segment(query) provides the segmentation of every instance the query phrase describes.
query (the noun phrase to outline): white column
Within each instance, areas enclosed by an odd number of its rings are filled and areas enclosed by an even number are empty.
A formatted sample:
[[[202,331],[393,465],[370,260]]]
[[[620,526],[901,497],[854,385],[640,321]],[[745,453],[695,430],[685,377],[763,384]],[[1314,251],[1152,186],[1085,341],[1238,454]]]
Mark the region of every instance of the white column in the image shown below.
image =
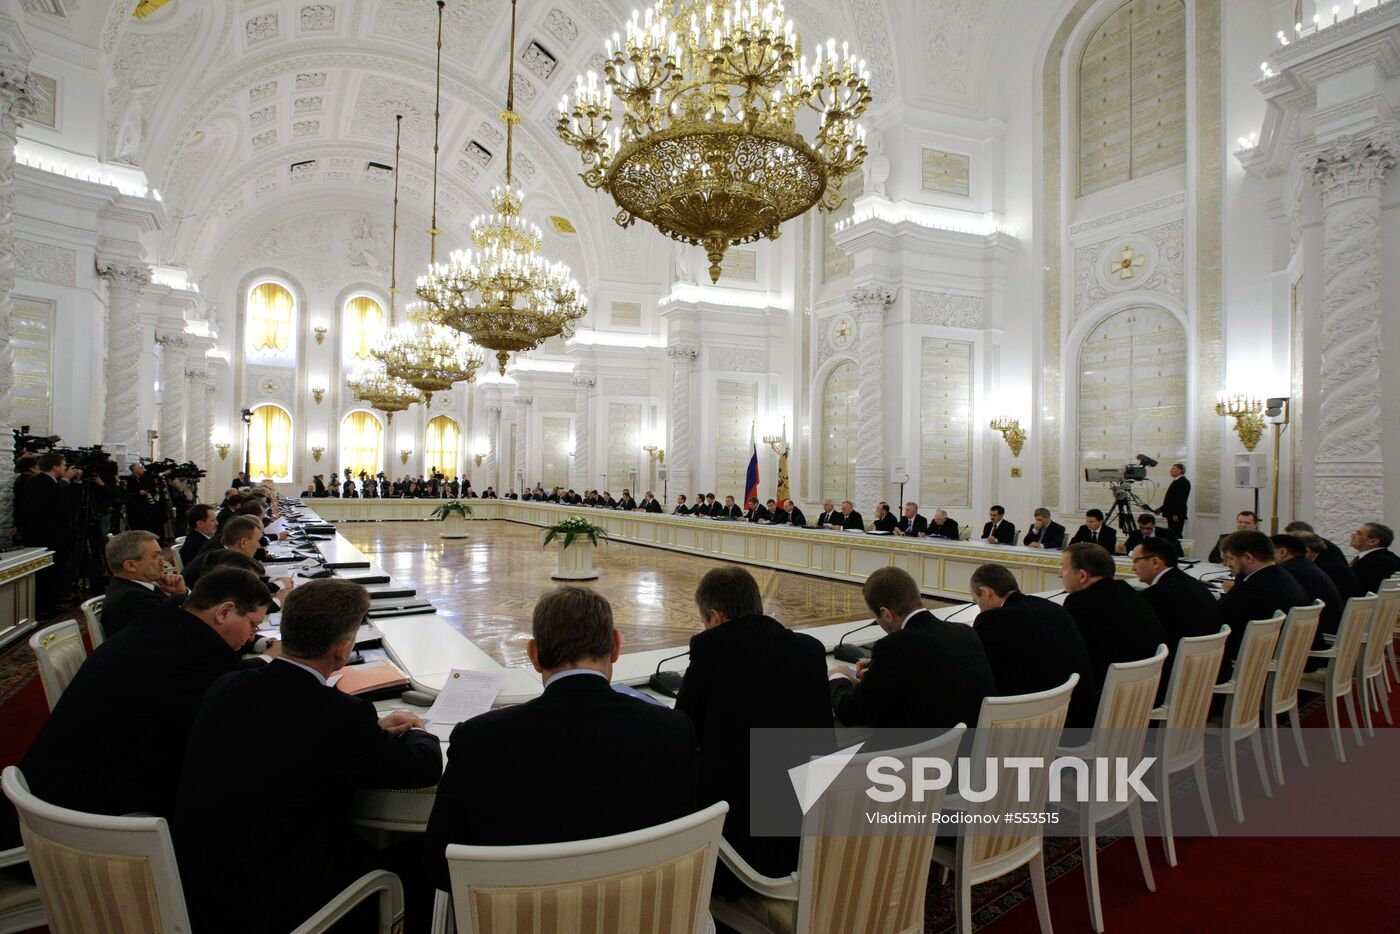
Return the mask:
[[[894,299],[893,291],[883,287],[867,285],[857,288],[852,295],[858,335],[859,389],[857,440],[857,460],[855,474],[855,508],[866,516],[873,515],[875,505],[883,498],[885,483],[884,450],[883,446],[884,424],[883,390],[884,366],[883,334],[886,311]]]
[[[507,491],[501,487],[499,472],[500,460],[497,455],[500,445],[500,425],[502,409],[500,405],[493,404],[487,406],[485,410],[487,419],[488,450],[483,461],[483,477],[481,484],[483,491],[486,486],[495,486],[498,495]]]
[[[690,445],[691,439],[691,385],[695,361],[698,357],[698,348],[690,345],[669,345],[667,352],[672,368],[672,388],[670,404],[670,439],[666,454],[670,469],[670,483],[676,493],[689,495],[692,491],[691,477],[692,473]]]
[[[1312,170],[1322,197],[1324,226],[1320,420],[1315,475],[1315,519],[1323,536],[1342,540],[1363,522],[1376,521],[1383,513],[1384,466],[1381,443],[1381,254],[1380,201],[1386,175],[1397,159],[1389,143],[1378,137],[1370,139],[1345,139],[1319,156]]]
[[[184,461],[186,448],[184,433],[186,393],[186,380],[185,365],[188,340],[181,335],[164,335],[156,340],[162,347],[160,368],[161,400],[159,422],[159,449],[161,456]]]
[[[98,261],[98,271],[108,282],[106,359],[104,368],[105,388],[105,411],[103,441],[110,444],[125,444],[129,455],[138,455],[143,449],[144,439],[139,422],[141,389],[139,376],[142,350],[142,325],[140,315],[140,294],[150,280],[150,270],[145,264],[119,261]]]
[[[573,451],[570,467],[570,485],[581,495],[585,490],[591,489],[590,470],[591,420],[593,408],[593,390],[596,385],[596,376],[576,372],[571,379],[575,390],[575,407]]]
[[[529,463],[529,454],[528,443],[530,410],[533,403],[532,397],[524,396],[515,396],[516,408],[515,412],[516,424],[516,470],[523,478],[522,487],[532,489],[536,478],[532,478]]]
[[[185,416],[184,435],[185,443],[183,456],[208,471],[213,467],[209,456],[210,444],[209,434],[206,430],[206,413],[211,407],[207,392],[209,382],[207,373],[203,370],[187,369],[184,375],[187,382],[188,394]]]
[[[13,358],[12,335],[13,290],[15,282],[16,253],[13,215],[15,202],[15,152],[18,122],[32,110],[33,100],[30,92],[28,65],[30,53],[20,34],[18,25],[11,17],[0,14],[0,75],[0,435],[7,443],[14,425],[13,406]],[[11,456],[0,456],[0,528],[12,528],[13,465]]]

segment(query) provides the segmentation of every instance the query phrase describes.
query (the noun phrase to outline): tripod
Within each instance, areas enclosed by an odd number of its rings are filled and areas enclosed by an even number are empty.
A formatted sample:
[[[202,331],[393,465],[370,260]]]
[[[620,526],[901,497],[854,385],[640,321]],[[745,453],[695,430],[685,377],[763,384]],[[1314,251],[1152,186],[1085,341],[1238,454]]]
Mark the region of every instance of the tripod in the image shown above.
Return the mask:
[[[1152,508],[1134,493],[1130,482],[1110,483],[1110,489],[1114,496],[1114,502],[1105,519],[1105,523],[1111,527],[1115,526],[1115,517],[1117,528],[1126,536],[1137,529],[1135,509],[1144,512],[1152,513]]]

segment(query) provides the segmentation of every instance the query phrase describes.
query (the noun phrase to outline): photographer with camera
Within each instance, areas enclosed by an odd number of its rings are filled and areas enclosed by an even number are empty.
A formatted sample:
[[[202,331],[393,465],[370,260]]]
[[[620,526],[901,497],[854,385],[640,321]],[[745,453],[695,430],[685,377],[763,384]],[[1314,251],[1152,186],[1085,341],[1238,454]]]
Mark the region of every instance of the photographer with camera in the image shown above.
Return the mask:
[[[54,552],[53,564],[36,573],[36,616],[43,621],[56,616],[66,595],[75,538],[74,515],[75,494],[79,489],[72,484],[82,479],[82,471],[76,467],[68,467],[64,454],[49,452],[39,456],[36,462],[37,474],[26,478],[18,504],[17,521],[21,543],[27,547],[45,548]]]

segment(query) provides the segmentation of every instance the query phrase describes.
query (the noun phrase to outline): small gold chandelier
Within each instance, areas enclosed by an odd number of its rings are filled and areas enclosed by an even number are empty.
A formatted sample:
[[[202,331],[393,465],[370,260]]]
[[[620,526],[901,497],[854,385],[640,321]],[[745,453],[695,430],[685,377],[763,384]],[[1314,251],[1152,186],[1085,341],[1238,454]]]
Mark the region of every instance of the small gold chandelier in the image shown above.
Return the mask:
[[[424,303],[411,303],[407,310],[409,321],[395,328],[387,337],[385,346],[370,353],[383,364],[388,376],[402,380],[422,393],[426,405],[430,407],[433,393],[448,390],[455,382],[472,382],[485,359],[480,350],[464,343],[459,337],[436,323],[430,313],[430,306]],[[432,192],[432,212],[430,229],[430,270],[436,266],[436,239],[440,232],[437,221],[437,192],[440,122],[441,72],[443,16],[445,0],[437,0],[438,18],[436,49],[436,66]]]
[[[499,115],[506,126],[505,185],[491,190],[494,212],[473,218],[469,234],[478,251],[454,251],[447,265],[435,267],[418,280],[417,292],[435,322],[470,335],[476,346],[496,351],[499,373],[504,376],[510,353],[534,350],[552,335],[573,336],[575,322],[587,314],[587,300],[566,264],[548,261],[541,255],[542,235],[539,227],[523,219],[524,192],[513,186],[513,127],[522,119],[513,109],[515,26],[516,3],[512,0],[510,60],[506,110]]]
[[[563,96],[557,128],[562,139],[580,152],[586,184],[609,191],[620,208],[614,220],[624,228],[641,218],[675,240],[703,246],[711,263],[710,278],[717,283],[727,246],[778,237],[780,224],[816,205],[828,212],[842,206],[841,182],[861,165],[867,153],[863,129],[856,121],[871,104],[867,70],[831,38],[810,65],[780,0],[657,0],[641,18],[635,10],[621,42],[616,32],[608,43],[601,88],[595,71],[577,79],[573,97]],[[796,129],[797,115],[806,107],[821,115],[814,142],[809,143]]]
[[[347,385],[353,397],[385,413],[387,423],[392,423],[393,413],[406,410],[410,405],[424,401],[422,394],[412,386],[389,376],[378,360],[368,364],[348,380]],[[396,322],[396,262],[399,166],[402,115],[396,115],[396,131],[391,249],[391,278],[389,292],[389,323],[391,332]]]

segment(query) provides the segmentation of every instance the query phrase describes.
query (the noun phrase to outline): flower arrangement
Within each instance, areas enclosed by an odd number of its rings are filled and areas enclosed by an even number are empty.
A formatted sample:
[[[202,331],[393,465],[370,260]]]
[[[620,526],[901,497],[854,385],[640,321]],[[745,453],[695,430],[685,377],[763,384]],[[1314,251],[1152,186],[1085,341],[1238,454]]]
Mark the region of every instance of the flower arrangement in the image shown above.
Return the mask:
[[[543,547],[547,547],[557,537],[562,536],[561,548],[567,548],[577,539],[585,537],[596,547],[600,538],[607,538],[607,530],[601,526],[596,525],[579,516],[571,516],[561,520],[545,530]]]
[[[439,521],[445,521],[451,516],[456,515],[464,519],[472,515],[472,508],[464,502],[454,499],[441,504],[430,512],[430,517]]]

